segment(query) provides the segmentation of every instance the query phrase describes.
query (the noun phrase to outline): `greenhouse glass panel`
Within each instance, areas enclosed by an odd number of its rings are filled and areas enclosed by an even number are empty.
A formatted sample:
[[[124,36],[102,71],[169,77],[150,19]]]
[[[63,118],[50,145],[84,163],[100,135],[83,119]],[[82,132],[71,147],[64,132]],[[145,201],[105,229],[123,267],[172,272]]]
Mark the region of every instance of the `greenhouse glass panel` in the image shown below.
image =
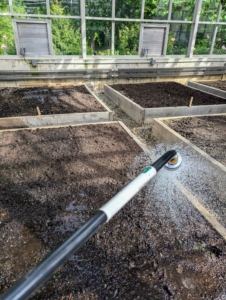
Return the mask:
[[[141,23],[123,22],[116,22],[115,27],[115,50],[114,54],[117,55],[138,55],[139,45],[140,24]]]
[[[112,1],[100,0],[86,0],[85,6],[86,10],[86,16],[103,17],[111,17],[112,15]]]
[[[46,1],[44,0],[14,0],[12,1],[13,5],[13,9],[15,13],[28,14],[46,14]]]
[[[202,5],[202,7],[200,17],[200,21],[206,21],[215,22],[217,20],[218,10],[220,4],[220,0],[203,0]]]
[[[222,9],[220,17],[220,22],[226,22],[226,7],[223,9]]]
[[[218,29],[214,46],[213,53],[214,54],[226,54],[226,26],[218,26]]]
[[[212,43],[212,38],[214,30],[215,25],[204,24],[200,24],[198,27],[197,35],[196,37],[196,41],[193,53],[197,55],[204,54],[209,54],[211,45]]]
[[[115,0],[116,2],[116,7],[115,16],[118,18],[128,18],[133,19],[131,18],[140,19],[141,15],[141,7],[142,1],[140,0]]]
[[[174,0],[173,2],[171,19],[174,20],[178,20],[191,21],[193,18],[194,11],[195,5],[195,1],[193,0]]]
[[[0,19],[0,55],[11,55],[16,54],[16,50],[15,43],[14,32],[11,17],[7,17],[1,16]]]
[[[9,6],[8,0],[0,0],[0,12],[9,12],[10,11]]]
[[[50,0],[50,11],[52,15],[64,15],[79,16],[80,14],[80,1],[78,0]]]
[[[87,20],[86,23],[86,34],[87,50],[87,54],[90,55],[103,55],[101,56],[107,55],[111,55],[111,22],[107,21],[103,21]]]
[[[159,1],[153,0],[146,0],[145,2],[144,15],[144,19],[154,19],[165,20],[168,18],[169,0],[157,0]]]
[[[190,36],[191,26],[190,24],[178,24],[174,23],[176,24],[171,24],[168,38],[167,49],[167,55],[186,55],[187,53]]]
[[[81,55],[82,53],[82,49],[81,28],[81,24],[80,20],[69,19],[63,18],[64,19],[58,18],[54,19],[51,19],[52,36],[53,46],[55,54],[56,55]]]

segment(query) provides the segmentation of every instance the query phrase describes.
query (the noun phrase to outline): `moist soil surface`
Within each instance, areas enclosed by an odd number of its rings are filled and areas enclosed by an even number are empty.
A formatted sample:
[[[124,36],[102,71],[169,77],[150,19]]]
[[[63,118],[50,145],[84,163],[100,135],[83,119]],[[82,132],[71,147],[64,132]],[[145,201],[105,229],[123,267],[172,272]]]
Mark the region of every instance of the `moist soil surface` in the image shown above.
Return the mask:
[[[190,141],[195,145],[204,151],[212,157],[226,166],[226,116],[206,116],[204,117],[197,117],[183,118],[177,121],[170,121],[169,126],[184,137]]]
[[[226,99],[224,99],[214,96],[205,93],[188,87],[178,83],[172,82],[157,82],[153,83],[129,84],[118,84],[110,86],[142,107],[146,108],[165,107],[188,106],[190,101],[191,97],[193,97],[193,105],[205,105],[226,104]]]
[[[198,82],[198,83],[212,87],[220,89],[226,91],[226,81],[224,80],[219,80],[217,81],[202,81]]]
[[[40,111],[42,115],[56,114],[77,113],[92,112],[96,112],[107,111],[88,91],[84,86],[63,86],[58,87],[45,87],[23,88],[0,88],[0,117],[31,116],[38,115],[36,107],[39,107]]]
[[[76,230],[119,190],[151,163],[149,158],[143,154],[138,146],[118,124],[67,127],[55,129],[21,130],[0,133],[1,164],[0,173],[0,265],[0,293],[4,291],[60,244]],[[172,221],[168,207],[169,203],[165,202],[167,214],[163,216],[162,211],[163,205],[152,191],[158,180],[142,190],[127,206],[102,228],[75,254],[35,294],[31,299],[59,299],[63,300],[82,299],[179,299],[223,299],[226,277],[225,271],[226,259],[226,246],[221,237],[217,234],[191,205],[171,187],[175,209],[179,207],[187,212],[181,217],[183,227],[179,221],[182,211],[176,218],[176,224]],[[168,181],[163,177],[164,184]],[[180,198],[181,203],[176,202]]]

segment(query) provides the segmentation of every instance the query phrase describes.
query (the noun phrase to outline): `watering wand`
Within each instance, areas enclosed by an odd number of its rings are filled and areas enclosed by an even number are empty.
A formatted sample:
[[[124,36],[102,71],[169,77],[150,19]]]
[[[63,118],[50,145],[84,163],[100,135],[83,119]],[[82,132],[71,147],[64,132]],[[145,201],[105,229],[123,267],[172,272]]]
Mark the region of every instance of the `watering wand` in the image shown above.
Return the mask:
[[[170,150],[163,155],[156,161],[152,165],[148,167],[139,175],[126,186],[97,211],[97,213],[85,223],[61,245],[57,248],[33,269],[30,271],[23,277],[5,293],[0,296],[0,300],[22,300],[27,299],[65,262],[66,262],[71,255],[80,249],[83,244],[106,222],[107,222],[134,196],[138,193],[163,166],[165,166],[170,169],[175,169],[181,164],[182,160],[180,155],[174,150]]]

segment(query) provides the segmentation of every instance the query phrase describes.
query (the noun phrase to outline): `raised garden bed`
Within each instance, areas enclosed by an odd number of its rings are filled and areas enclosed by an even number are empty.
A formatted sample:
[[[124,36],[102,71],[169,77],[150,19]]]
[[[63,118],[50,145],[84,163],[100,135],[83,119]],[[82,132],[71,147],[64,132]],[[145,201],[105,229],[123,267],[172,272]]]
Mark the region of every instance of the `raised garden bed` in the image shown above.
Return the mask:
[[[206,117],[187,118],[183,118],[179,120],[172,120],[169,124],[169,126],[192,143],[204,151],[208,154],[213,158],[221,163],[226,167],[226,116],[208,116],[210,117],[204,116]]]
[[[226,81],[222,80],[217,80],[219,81],[202,81],[198,82],[188,81],[188,86],[210,94],[216,96],[222,97],[222,98],[226,99]]]
[[[154,136],[163,142],[171,145],[171,147],[180,148],[185,160],[184,170],[181,174],[180,179],[194,194],[198,199],[219,222],[221,225],[215,227],[226,241],[226,214],[225,197],[226,175],[226,164],[225,147],[226,141],[225,137],[226,127],[226,115],[218,116],[193,117],[173,118],[164,118],[154,119],[153,132]],[[215,220],[212,224],[214,227]]]
[[[212,87],[222,90],[226,91],[226,81],[224,80],[219,80],[215,81],[200,81],[199,83]]]
[[[161,117],[191,115],[196,115],[222,113],[226,112],[226,100],[219,97],[216,97],[174,82],[159,82],[157,83],[131,84],[121,84],[109,86],[105,85],[104,88],[106,95],[118,105],[123,110],[136,121],[140,123],[148,123],[152,122],[154,117]],[[188,107],[192,96],[193,100],[192,106]]]
[[[5,290],[64,240],[130,180],[136,174],[150,163],[150,159],[142,153],[141,149],[118,123],[72,126],[60,128],[0,131],[1,160],[0,177],[0,248],[0,293]],[[212,298],[217,299],[223,295],[225,286],[226,244],[183,195],[173,188],[173,216],[170,207],[171,203],[159,197],[158,177],[156,181],[148,186],[108,223],[41,288],[32,299],[150,299],[193,299]],[[160,175],[163,183],[165,172],[161,171]],[[188,217],[184,217],[181,209],[185,210]]]
[[[57,125],[90,122],[107,121],[112,119],[112,113],[90,90],[86,85],[80,86],[39,87],[29,88],[0,88],[0,129],[18,128]]]

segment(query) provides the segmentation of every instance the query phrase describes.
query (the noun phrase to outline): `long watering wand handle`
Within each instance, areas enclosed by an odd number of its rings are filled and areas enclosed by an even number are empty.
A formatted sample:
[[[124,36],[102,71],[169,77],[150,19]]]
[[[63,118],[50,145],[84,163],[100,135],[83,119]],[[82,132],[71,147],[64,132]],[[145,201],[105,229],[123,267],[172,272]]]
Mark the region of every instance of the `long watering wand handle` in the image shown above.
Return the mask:
[[[66,262],[71,255],[80,249],[85,242],[107,221],[108,222],[133,196],[137,194],[152,177],[171,159],[177,154],[175,150],[170,150],[163,155],[155,162],[151,166],[146,168],[143,172],[126,186],[103,206],[99,210],[96,214],[85,223],[61,245],[57,248],[33,269],[31,270],[6,292],[0,296],[0,300],[22,300],[27,299],[65,262]]]

